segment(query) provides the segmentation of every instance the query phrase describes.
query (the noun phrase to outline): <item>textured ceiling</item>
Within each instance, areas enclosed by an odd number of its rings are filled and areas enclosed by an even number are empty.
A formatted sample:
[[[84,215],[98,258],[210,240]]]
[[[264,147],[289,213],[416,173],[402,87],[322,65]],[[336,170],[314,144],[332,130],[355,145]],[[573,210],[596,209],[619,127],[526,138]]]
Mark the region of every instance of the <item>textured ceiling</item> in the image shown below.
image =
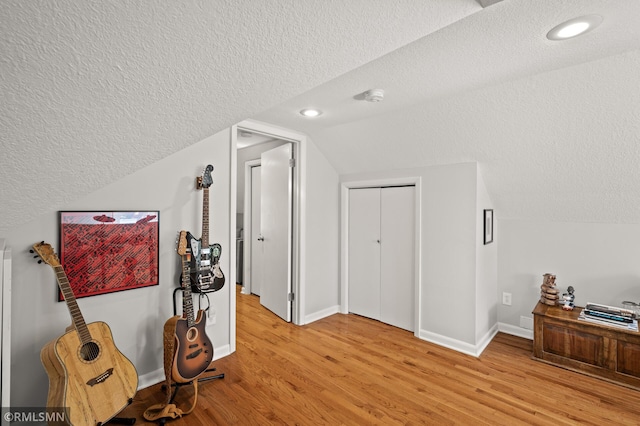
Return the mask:
[[[2,146],[0,168],[0,235],[6,230],[82,196],[272,106],[285,101],[481,9],[474,0],[447,0],[427,1],[308,0],[238,1],[233,0],[149,1],[38,1],[6,0],[0,10],[0,88],[2,95],[0,119]]]
[[[0,107],[0,233],[64,205],[246,118],[255,118],[307,133],[341,174],[477,160],[498,213],[506,217],[535,217],[553,220],[640,222],[637,149],[640,145],[637,113],[640,109],[640,2],[633,0],[505,0],[483,9],[475,0],[390,1],[320,0],[133,2],[132,1],[4,1],[0,16],[0,87],[3,101]],[[603,15],[603,25],[585,36],[559,43],[543,38],[549,28],[569,18],[592,13]],[[386,90],[386,99],[377,105],[359,101],[357,95],[376,86]],[[318,106],[326,112],[315,121],[304,120],[295,113],[307,106]],[[577,98],[578,104],[571,106],[568,98]]]
[[[640,223],[640,5],[638,1],[541,0],[533,1],[504,0],[260,114],[254,118],[308,133],[340,173],[370,172],[477,160],[498,217],[577,222]],[[547,40],[546,32],[563,21],[589,14],[600,14],[604,19],[600,27],[582,36],[560,42]],[[385,89],[385,100],[378,103],[363,102],[358,95],[372,88]],[[315,119],[301,119],[296,112],[311,105],[325,112]]]

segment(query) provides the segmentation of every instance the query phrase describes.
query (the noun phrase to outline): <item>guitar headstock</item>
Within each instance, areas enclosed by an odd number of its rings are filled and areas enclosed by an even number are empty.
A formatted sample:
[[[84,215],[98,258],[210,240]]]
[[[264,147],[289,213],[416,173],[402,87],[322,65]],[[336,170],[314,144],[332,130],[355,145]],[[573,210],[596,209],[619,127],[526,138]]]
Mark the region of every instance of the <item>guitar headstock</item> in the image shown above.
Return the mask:
[[[32,252],[34,252],[47,264],[53,267],[61,266],[59,259],[52,247],[48,244],[43,241],[35,244],[34,243]]]
[[[204,188],[209,188],[210,186],[213,182],[211,175],[211,173],[214,169],[212,165],[207,165],[203,172],[203,174],[201,183],[201,187]]]
[[[187,232],[183,230],[181,230],[179,236],[177,249],[177,253],[181,256],[185,256],[187,253]]]

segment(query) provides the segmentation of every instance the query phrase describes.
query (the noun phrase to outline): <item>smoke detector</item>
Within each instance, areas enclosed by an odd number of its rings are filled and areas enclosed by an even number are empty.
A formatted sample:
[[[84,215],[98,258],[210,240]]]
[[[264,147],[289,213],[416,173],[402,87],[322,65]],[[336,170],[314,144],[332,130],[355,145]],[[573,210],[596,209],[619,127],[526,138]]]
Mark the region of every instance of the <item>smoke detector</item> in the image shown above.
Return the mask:
[[[379,102],[383,100],[384,98],[384,90],[380,89],[373,89],[366,91],[364,94],[364,99],[369,102]]]

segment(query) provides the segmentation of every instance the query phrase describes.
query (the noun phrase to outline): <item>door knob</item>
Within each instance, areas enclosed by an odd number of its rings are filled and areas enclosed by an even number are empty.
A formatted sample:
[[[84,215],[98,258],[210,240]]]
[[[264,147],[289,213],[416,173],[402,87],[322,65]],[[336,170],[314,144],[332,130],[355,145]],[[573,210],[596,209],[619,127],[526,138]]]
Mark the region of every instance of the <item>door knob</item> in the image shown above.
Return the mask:
[[[264,241],[264,237],[260,236],[256,239],[259,241]]]

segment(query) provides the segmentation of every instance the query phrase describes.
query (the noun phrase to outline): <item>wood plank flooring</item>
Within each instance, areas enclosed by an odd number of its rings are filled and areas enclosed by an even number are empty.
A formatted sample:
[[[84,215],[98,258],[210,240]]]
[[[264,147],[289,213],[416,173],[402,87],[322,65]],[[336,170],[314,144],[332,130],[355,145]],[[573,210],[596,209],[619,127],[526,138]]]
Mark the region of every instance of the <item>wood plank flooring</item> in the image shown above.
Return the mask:
[[[237,351],[211,365],[226,378],[200,383],[197,407],[191,414],[166,422],[173,425],[397,425],[423,424],[438,425],[640,425],[640,392],[532,360],[532,341],[500,333],[493,340],[478,359],[415,338],[412,333],[359,316],[337,314],[305,326],[296,326],[282,321],[260,305],[258,297],[237,292]],[[136,417],[136,424],[152,424],[143,419],[142,412],[151,405],[165,400],[159,384],[137,392],[134,403],[118,415]],[[176,403],[184,409],[190,407],[193,389],[185,387],[179,391]]]

